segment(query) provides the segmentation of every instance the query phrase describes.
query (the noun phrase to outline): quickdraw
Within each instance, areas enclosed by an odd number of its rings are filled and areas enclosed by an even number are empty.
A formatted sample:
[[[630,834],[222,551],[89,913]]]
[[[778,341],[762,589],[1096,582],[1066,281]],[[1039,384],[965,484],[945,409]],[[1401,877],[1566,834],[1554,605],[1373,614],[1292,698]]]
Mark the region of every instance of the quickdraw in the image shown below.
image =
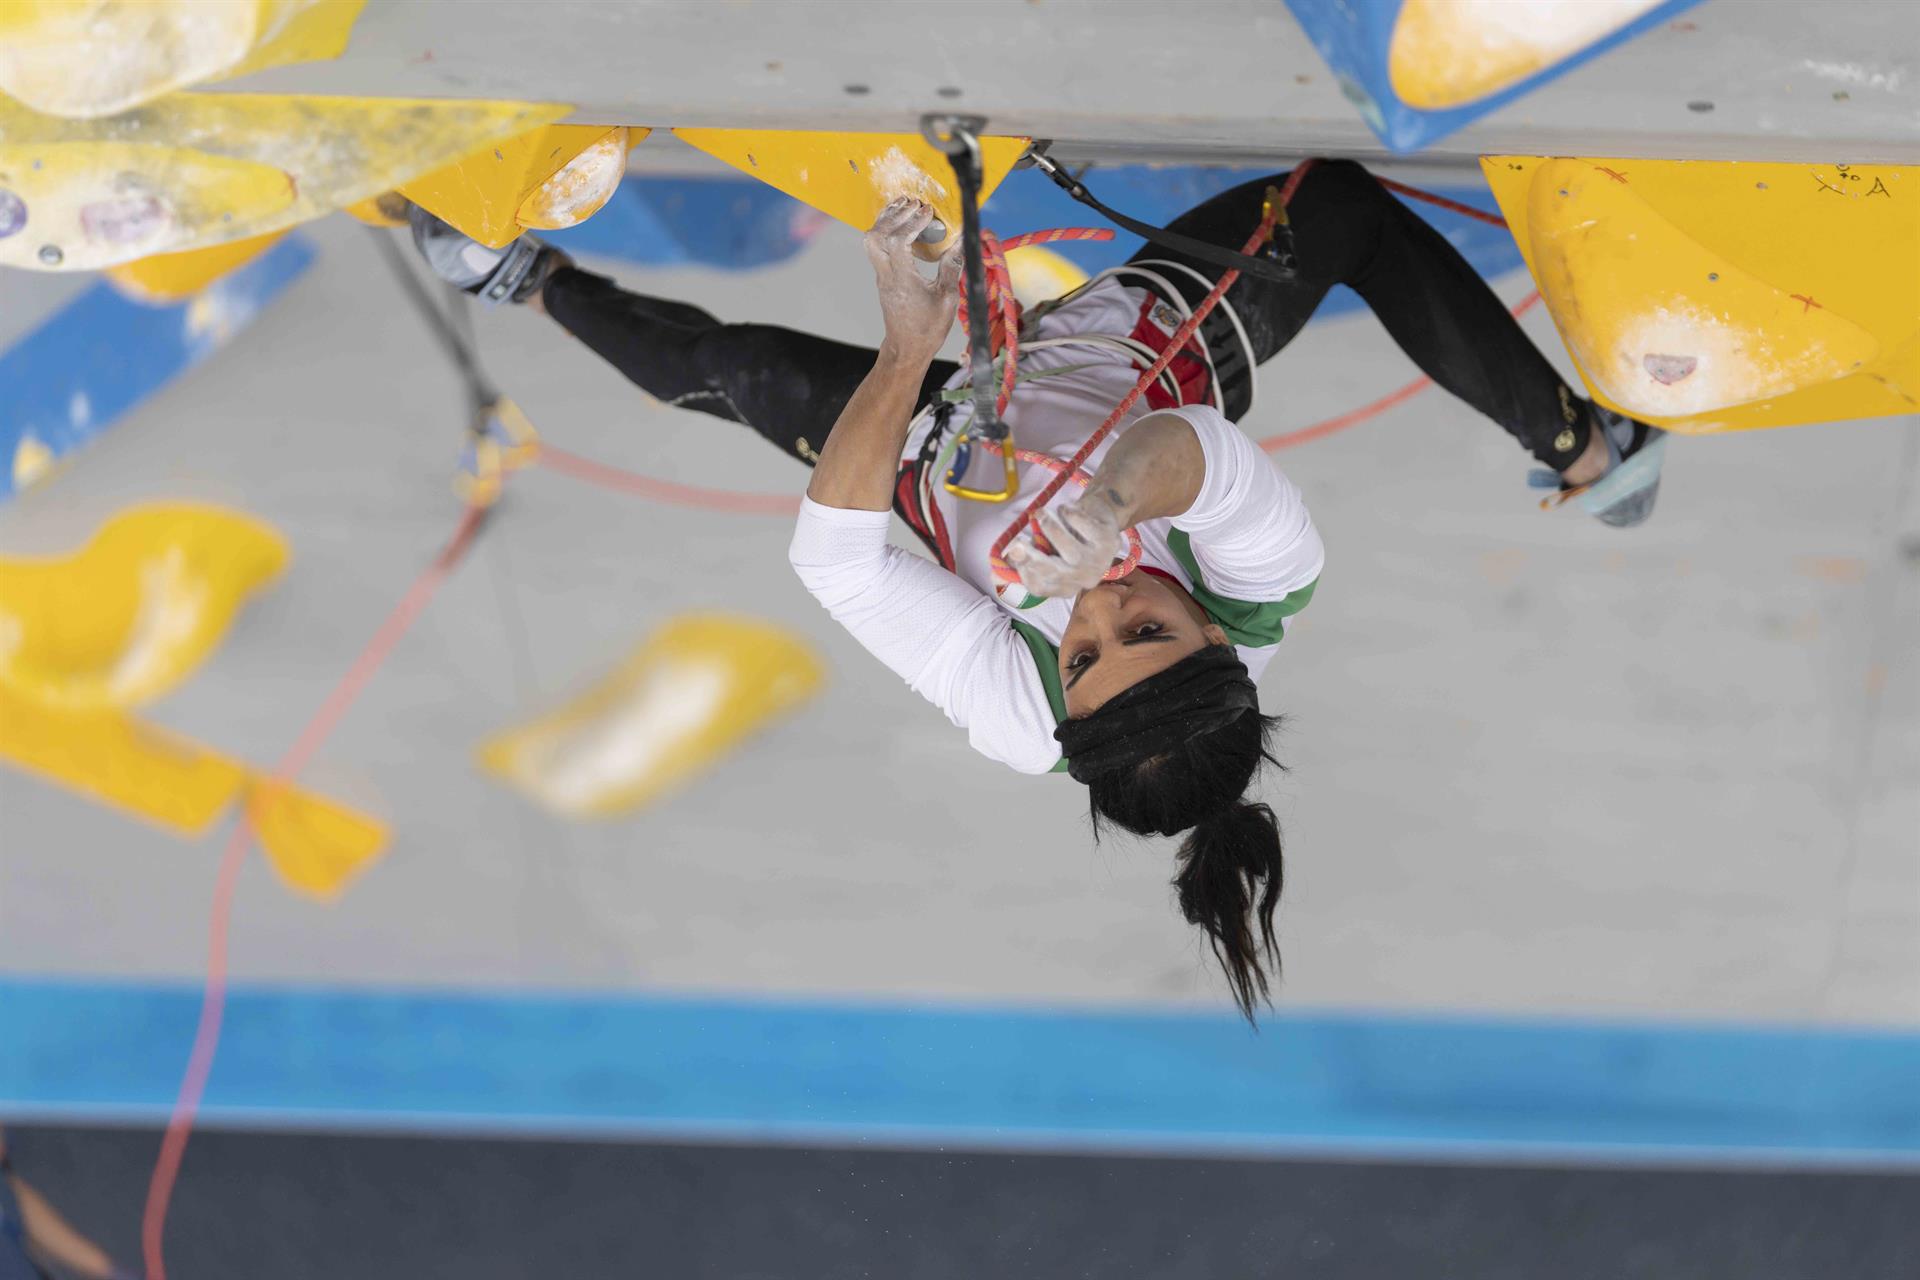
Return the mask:
[[[1259,225],[1237,253],[1140,223],[1106,207],[1044,155],[1044,147],[1029,152],[1029,158],[1076,199],[1142,236],[1227,267],[1200,304],[1187,316],[1130,391],[1066,464],[1018,448],[1002,415],[1017,380],[1020,319],[1005,266],[1005,251],[1017,243],[1032,243],[1041,238],[1094,238],[1083,229],[999,242],[979,222],[980,153],[977,132],[986,122],[978,117],[928,115],[921,120],[922,134],[949,157],[962,193],[963,310],[969,338],[969,377],[974,417],[947,452],[955,455],[975,437],[995,447],[1004,464],[1001,490],[970,490],[957,478],[963,471],[946,474],[946,492],[969,499],[1004,503],[1018,491],[1017,463],[1028,460],[1059,470],[994,543],[989,556],[995,579],[1003,588],[1018,577],[1005,562],[1005,550],[1024,529],[1041,538],[1035,517],[1071,478],[1085,485],[1084,465],[1093,452],[1186,346],[1244,271],[1285,282],[1297,280],[1298,269],[1285,207],[1316,160],[1301,161],[1278,190],[1268,188]],[[999,388],[995,389],[993,357],[996,319],[1005,357]],[[1131,552],[1122,562],[1129,572],[1139,557]],[[1128,529],[1129,548],[1138,547],[1138,535]]]

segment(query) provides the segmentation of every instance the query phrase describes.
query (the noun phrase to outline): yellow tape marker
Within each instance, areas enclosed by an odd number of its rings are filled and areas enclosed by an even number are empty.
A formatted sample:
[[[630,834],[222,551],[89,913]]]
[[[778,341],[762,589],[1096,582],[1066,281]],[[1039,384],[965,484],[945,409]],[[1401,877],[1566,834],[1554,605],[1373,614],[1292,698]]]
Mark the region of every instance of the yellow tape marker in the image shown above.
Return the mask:
[[[917,134],[888,134],[706,129],[674,129],[681,140],[862,232],[868,229],[881,209],[895,198],[914,197],[931,204],[949,232],[946,240],[928,250],[931,257],[950,244],[962,225],[959,198],[949,159]],[[1026,149],[1027,138],[990,137],[981,139],[983,179],[980,198],[984,203]]]
[[[259,845],[284,882],[297,891],[324,900],[337,896],[347,881],[384,851],[388,829],[373,819],[304,789],[265,781],[241,762],[120,711],[64,709],[42,705],[0,686],[0,759],[54,784],[189,839],[203,836],[237,801],[245,799]]]
[[[116,710],[78,710],[48,706],[0,685],[0,758],[58,785],[187,837],[201,836],[240,794],[249,777],[247,768],[235,761]]]
[[[556,712],[489,740],[479,751],[481,765],[555,813],[568,818],[610,817],[636,810],[711,767],[754,732],[815,694],[824,679],[824,665],[804,639],[761,621],[719,615],[687,615],[671,621],[644,642],[626,663],[592,690]]]
[[[0,265],[42,270],[99,270],[160,253],[177,253],[262,236],[387,192],[498,139],[519,135],[568,114],[565,104],[302,97],[214,93],[171,95],[138,112],[100,120],[68,120],[37,114],[0,98],[0,212]]]
[[[1493,156],[1482,166],[1551,314],[1591,394],[1618,411],[1682,433],[1706,433],[1905,414],[1920,410],[1920,167]]]
[[[284,783],[257,777],[247,791],[246,810],[255,836],[272,866],[289,887],[315,899],[330,900],[337,897],[348,882],[385,851],[389,836],[387,828],[376,820],[316,794]]]
[[[39,112],[70,117],[106,116],[132,109],[178,89],[288,63],[335,58],[343,51],[365,0],[136,0],[102,4],[102,0],[9,0],[0,7],[0,90]]]

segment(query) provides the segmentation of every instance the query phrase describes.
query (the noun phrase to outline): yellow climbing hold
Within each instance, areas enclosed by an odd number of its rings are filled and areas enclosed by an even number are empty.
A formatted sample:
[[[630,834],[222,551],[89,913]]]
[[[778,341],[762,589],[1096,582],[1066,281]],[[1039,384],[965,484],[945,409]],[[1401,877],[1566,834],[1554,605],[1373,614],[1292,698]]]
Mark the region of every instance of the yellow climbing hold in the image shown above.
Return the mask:
[[[454,162],[402,184],[399,192],[478,242],[497,249],[511,242],[528,226],[551,229],[575,225],[603,206],[623,177],[627,150],[636,139],[625,127],[548,125],[470,151]],[[643,138],[646,130],[633,130]]]
[[[39,112],[70,117],[109,116],[148,103],[173,90],[287,63],[338,57],[366,0],[8,0],[0,6],[0,90]]]
[[[1592,394],[1615,409],[1680,432],[1700,433],[1910,413],[1920,409],[1920,199],[1920,167],[1585,159],[1501,156],[1483,158],[1483,167],[1556,325]]]
[[[1086,272],[1062,254],[1039,245],[1030,245],[1009,251],[1005,256],[1010,280],[1016,297],[1022,306],[1031,306],[1062,297],[1085,284],[1089,278]]]
[[[155,255],[107,269],[105,275],[118,291],[132,300],[156,306],[174,305],[192,297],[213,282],[258,258],[288,233],[284,231],[182,253]]]
[[[568,113],[564,104],[335,98],[213,93],[169,95],[138,112],[98,120],[69,120],[35,113],[0,98],[0,205],[15,210],[13,230],[0,238],[0,265],[42,270],[103,269],[156,254],[185,252],[265,235],[392,190],[496,139],[516,135]]]
[[[551,714],[488,741],[479,752],[483,766],[557,814],[571,818],[613,816],[635,810],[714,765],[752,733],[809,698],[822,684],[825,667],[810,645],[796,635],[758,620],[696,613],[672,620],[644,642],[626,663],[586,694]]]
[[[112,517],[77,553],[57,558],[0,557],[0,760],[185,836],[199,836],[244,795],[260,845],[288,885],[311,896],[329,897],[386,846],[386,830],[377,821],[301,788],[259,777],[243,763],[135,718],[129,711],[177,686],[213,653],[241,604],[285,567],[288,549],[271,526],[211,505],[170,504],[135,508]]]
[[[1494,94],[1574,54],[1634,21],[1663,0],[1561,0],[1557,3],[1521,3],[1516,0],[1404,0],[1389,41],[1388,72],[1395,94],[1410,107],[1435,111],[1458,106]]]
[[[913,197],[931,204],[948,231],[946,241],[925,247],[927,256],[934,256],[958,235],[961,224],[960,200],[948,157],[916,134],[847,133],[683,128],[673,130],[681,140],[863,232],[871,226],[880,209],[896,198]],[[987,200],[1026,149],[1028,139],[1008,137],[981,138],[983,180],[980,199]]]
[[[627,152],[649,131],[616,128],[600,136],[549,177],[522,201],[516,213],[516,220],[522,227],[540,230],[562,230],[579,224],[599,211],[614,194],[625,174]]]
[[[45,478],[54,468],[56,457],[49,447],[31,435],[23,435],[17,443],[12,461],[11,476],[13,490],[17,493]]]
[[[375,820],[311,792],[275,780],[259,778],[247,789],[246,814],[254,835],[271,865],[291,889],[325,901],[337,897],[347,882],[383,852],[389,839],[387,828]]]
[[[285,543],[269,525],[217,507],[181,504],[138,507],[112,517],[78,552],[55,558],[0,557],[0,685],[18,697],[52,707],[72,709],[129,708],[145,704],[180,684],[214,651],[243,601],[282,571],[289,557]]]

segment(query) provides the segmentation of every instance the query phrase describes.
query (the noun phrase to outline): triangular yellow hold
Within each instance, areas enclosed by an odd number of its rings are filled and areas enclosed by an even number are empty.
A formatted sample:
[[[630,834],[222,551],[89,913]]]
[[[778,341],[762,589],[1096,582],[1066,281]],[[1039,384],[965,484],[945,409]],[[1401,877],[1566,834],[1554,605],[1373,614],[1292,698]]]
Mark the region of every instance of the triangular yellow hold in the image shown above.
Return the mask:
[[[1563,340],[1593,395],[1612,408],[1676,431],[1700,433],[1912,413],[1920,378],[1920,168],[1502,156],[1482,159],[1485,172]]]
[[[155,255],[111,268],[104,274],[119,292],[135,301],[154,306],[174,305],[189,299],[209,285],[261,256],[288,233],[284,231],[183,253]]]
[[[383,852],[389,839],[387,827],[374,819],[301,788],[266,778],[255,778],[247,790],[246,813],[257,842],[284,883],[296,891],[325,901],[336,898],[350,880]]]
[[[108,4],[97,0],[10,0],[0,7],[0,90],[37,111],[71,117],[97,117],[130,110],[178,89],[288,63],[338,57],[366,0],[140,0]]]
[[[53,558],[0,557],[0,687],[49,706],[77,709],[132,708],[149,702],[180,684],[214,651],[243,602],[282,571],[290,553],[273,527],[239,513],[200,504],[154,504],[116,514],[77,552]]]
[[[25,211],[25,223],[0,238],[0,265],[42,270],[90,270],[262,236],[387,192],[481,147],[558,119],[571,110],[565,104],[303,97],[225,93],[172,94],[135,113],[95,120],[69,120],[35,113],[0,98],[0,188],[12,193],[8,205]]]
[[[560,816],[572,818],[609,817],[636,810],[711,767],[754,732],[815,694],[825,677],[822,661],[802,638],[768,623],[721,615],[687,615],[671,621],[646,640],[624,665],[582,696],[551,714],[489,740],[479,751],[482,765]]]
[[[860,231],[868,229],[883,206],[897,198],[914,197],[931,203],[950,233],[945,242],[929,248],[929,256],[948,245],[962,226],[958,192],[949,159],[917,134],[851,133],[680,128],[673,131],[683,141]],[[987,200],[1027,148],[1026,138],[990,137],[981,139],[983,181],[980,199]]]
[[[545,125],[512,138],[490,143],[399,187],[400,193],[480,243],[496,249],[512,242],[527,226],[550,230],[575,225],[607,203],[624,173],[626,154],[634,138],[624,126]],[[648,130],[632,130],[643,138]]]

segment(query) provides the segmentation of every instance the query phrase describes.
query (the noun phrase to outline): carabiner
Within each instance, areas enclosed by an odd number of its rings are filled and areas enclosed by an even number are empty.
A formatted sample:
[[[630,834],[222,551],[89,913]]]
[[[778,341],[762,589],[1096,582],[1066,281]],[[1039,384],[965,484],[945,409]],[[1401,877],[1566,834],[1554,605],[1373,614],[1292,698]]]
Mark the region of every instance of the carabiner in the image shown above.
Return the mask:
[[[1003,475],[1002,488],[998,490],[972,489],[955,480],[956,475],[963,476],[970,458],[970,432],[962,431],[956,441],[955,466],[949,469],[943,480],[943,487],[948,494],[964,499],[994,503],[1003,503],[1018,493],[1018,478],[1016,450],[1010,431],[1003,439],[983,440],[982,444],[992,444],[1000,453],[1003,460]],[[961,459],[961,451],[967,451],[968,455],[965,463]]]

